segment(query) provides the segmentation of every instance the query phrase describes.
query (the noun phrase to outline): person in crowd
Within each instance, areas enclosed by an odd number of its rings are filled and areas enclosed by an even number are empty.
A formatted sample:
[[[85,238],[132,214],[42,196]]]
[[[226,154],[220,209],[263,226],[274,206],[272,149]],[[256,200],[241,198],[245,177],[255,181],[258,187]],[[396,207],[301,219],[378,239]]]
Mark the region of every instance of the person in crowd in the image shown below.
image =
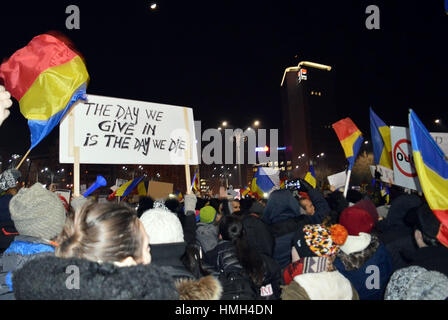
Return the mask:
[[[302,179],[300,179],[300,190],[307,193],[310,199],[303,197],[299,199],[299,203],[301,207],[305,210],[306,215],[310,216],[310,224],[320,224],[326,216],[328,216],[331,210],[327,202],[320,191],[317,189],[312,187],[309,183]]]
[[[13,280],[16,299],[37,299],[128,300],[141,299],[145,300],[208,299],[214,298],[219,299],[220,285],[214,278],[206,277],[198,281],[176,281],[158,265],[151,263],[150,241],[142,222],[137,217],[133,209],[123,204],[88,202],[73,216],[73,220],[68,221],[58,238],[59,244],[56,248],[55,257],[46,257],[28,262],[24,267],[14,274]],[[70,278],[67,270],[75,273],[77,277]]]
[[[244,300],[261,299],[274,300],[280,298],[280,287],[281,279],[280,268],[276,262],[271,258],[259,254],[250,248],[246,238],[242,222],[240,217],[236,215],[223,216],[219,226],[219,236],[220,240],[216,248],[211,251],[205,253],[204,259],[211,265],[220,271],[220,278],[223,288],[222,300]]]
[[[384,300],[448,300],[448,277],[440,272],[434,271],[430,271],[422,267],[416,266],[411,266],[397,270],[394,272],[386,288]]]
[[[275,240],[274,250],[272,256],[282,269],[291,263],[291,247],[290,245],[295,233],[299,228],[301,217],[306,217],[305,215],[301,215],[300,208],[298,203],[289,190],[285,189],[281,189],[272,192],[269,197],[268,201],[263,213],[262,219],[269,227],[271,233]]]
[[[431,271],[437,271],[447,276],[448,276],[448,248],[437,239],[441,226],[440,222],[427,204],[425,203],[417,209],[417,222],[414,228],[414,237],[417,248],[416,250],[408,247],[402,249],[400,253],[404,263],[408,266],[419,266]]]
[[[9,109],[12,105],[13,103],[11,99],[11,94],[7,91],[6,90],[4,86],[0,85],[0,126],[2,125],[4,121],[8,118],[10,114],[10,110]]]
[[[218,226],[221,219],[223,215],[217,213],[214,207],[210,206],[206,206],[201,208],[199,214],[200,221],[197,225],[196,234],[196,239],[198,244],[201,248],[204,253],[209,251],[215,248],[218,243]]]
[[[142,196],[139,199],[139,201],[137,209],[137,217],[140,218],[143,214],[145,212],[151,209],[153,209],[154,204],[154,200],[150,197]]]
[[[242,216],[242,222],[243,226],[249,246],[253,250],[254,250],[259,254],[263,254],[267,256],[272,257],[274,252],[275,240],[273,236],[270,232],[269,228],[266,224],[262,219],[264,209],[264,205],[260,202],[255,200],[249,210],[248,209],[249,214]]]
[[[241,211],[241,204],[239,200],[235,199],[231,201],[231,213],[235,214]]]
[[[17,233],[17,231],[12,220],[9,208],[9,204],[14,195],[16,195],[18,191],[17,188],[17,182],[21,175],[20,171],[13,169],[9,169],[0,174],[0,253],[2,253],[7,249]]]
[[[353,284],[359,295],[360,300],[383,300],[385,288],[393,271],[392,262],[386,249],[377,236],[372,233],[376,220],[378,220],[378,214],[374,205],[370,200],[362,200],[353,206],[345,209],[342,213],[338,222],[348,230],[348,238],[341,247],[333,264],[339,272],[343,275]],[[372,270],[379,276],[372,278]]]
[[[341,225],[334,225],[329,228],[322,225],[307,225],[299,229],[294,235],[291,252],[292,258],[292,264],[285,269],[283,274],[285,284],[282,288],[282,292],[281,296],[282,300],[358,300],[359,298],[357,291],[348,279],[341,274],[333,265],[334,258],[340,250],[340,246],[344,244],[347,238],[348,234],[347,230]]]
[[[0,281],[2,288],[1,298],[6,299],[14,299],[13,291],[15,291],[13,286],[14,272],[21,269],[26,262],[44,256],[53,256],[55,251],[56,244],[53,240],[62,232],[66,219],[66,213],[62,202],[56,194],[46,189],[40,183],[36,183],[30,188],[22,188],[11,200],[9,206],[11,214],[11,218],[19,234],[5,251],[1,259],[1,263],[2,271]]]

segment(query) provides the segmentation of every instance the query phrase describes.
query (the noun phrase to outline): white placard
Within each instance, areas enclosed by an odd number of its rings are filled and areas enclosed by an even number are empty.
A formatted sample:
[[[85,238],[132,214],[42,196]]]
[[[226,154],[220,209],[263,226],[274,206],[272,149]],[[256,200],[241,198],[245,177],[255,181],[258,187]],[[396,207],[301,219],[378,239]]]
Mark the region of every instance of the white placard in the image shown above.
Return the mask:
[[[375,171],[378,170],[381,175],[381,181],[388,183],[394,184],[394,172],[393,170],[383,166],[379,165],[374,165],[376,166],[370,166],[371,173],[373,178],[375,178]]]
[[[330,185],[334,186],[336,189],[343,188],[345,187],[346,179],[347,179],[347,175],[346,171],[344,171],[327,177],[328,180]]]
[[[442,150],[444,153],[446,158],[448,155],[448,133],[444,133],[434,132],[432,133],[430,133],[438,145]]]
[[[413,156],[410,135],[409,129],[404,127],[391,126],[391,134],[392,156],[394,171],[394,183],[399,186],[422,192],[422,191],[413,160]]]
[[[148,164],[167,165],[198,164],[193,114],[193,109],[155,103],[92,95],[88,95],[88,101],[76,105],[60,124],[60,163],[74,163],[74,158],[71,149],[75,146],[80,146],[80,163],[91,164]],[[70,135],[74,131],[74,138]]]

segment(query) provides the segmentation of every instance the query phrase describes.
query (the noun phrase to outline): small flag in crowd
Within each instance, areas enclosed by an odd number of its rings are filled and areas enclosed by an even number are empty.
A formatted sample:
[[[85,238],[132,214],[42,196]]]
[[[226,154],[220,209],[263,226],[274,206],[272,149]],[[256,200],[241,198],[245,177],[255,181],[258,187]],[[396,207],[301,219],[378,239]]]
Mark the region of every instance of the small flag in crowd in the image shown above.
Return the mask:
[[[244,197],[248,195],[250,193],[251,189],[247,186],[241,190],[240,191],[242,197]]]
[[[409,116],[409,123],[414,162],[420,183],[429,206],[441,223],[441,226],[437,238],[441,243],[448,247],[448,163],[443,152],[422,123],[413,110],[411,110]]]
[[[345,118],[333,124],[332,126],[336,133],[345,153],[345,155],[349,163],[348,169],[351,170],[353,167],[358,153],[362,144],[363,140],[362,133],[353,122],[350,118]]]
[[[304,179],[306,181],[314,188],[316,188],[317,182],[315,173],[313,165],[310,165],[309,170]]]
[[[198,169],[196,169],[195,176],[193,182],[193,189],[197,192],[201,191],[200,190],[200,180],[199,173]]]
[[[280,179],[280,189],[285,189],[286,187],[285,183],[287,179],[286,177],[282,177],[284,178]]]
[[[17,51],[5,62],[0,67],[0,78],[4,79],[5,87],[19,103],[21,112],[28,121],[31,134],[31,150],[52,131],[75,102],[81,99],[86,100],[86,89],[89,77],[85,64],[80,55],[68,47],[64,42],[49,34],[42,34],[34,38],[23,48]]]
[[[137,191],[139,196],[147,196],[147,190],[145,184],[145,183],[146,182],[142,181],[138,184],[137,189]]]
[[[371,107],[370,110],[370,122],[372,142],[373,143],[374,157],[375,164],[381,165],[390,169],[393,169],[392,164],[392,157],[391,153],[392,149],[391,146],[391,142],[390,127],[385,124],[375,113]]]
[[[115,191],[115,196],[118,197],[123,197],[123,198],[130,194],[139,184],[143,179],[144,178],[143,176],[132,180],[131,180],[124,184]]]
[[[269,168],[258,167],[258,169],[252,181],[251,191],[260,198],[263,198],[265,193],[270,192],[275,186],[279,187],[280,183],[279,178],[279,171]]]
[[[177,191],[176,194],[178,198],[179,201],[182,201],[183,199],[183,194],[179,191]]]

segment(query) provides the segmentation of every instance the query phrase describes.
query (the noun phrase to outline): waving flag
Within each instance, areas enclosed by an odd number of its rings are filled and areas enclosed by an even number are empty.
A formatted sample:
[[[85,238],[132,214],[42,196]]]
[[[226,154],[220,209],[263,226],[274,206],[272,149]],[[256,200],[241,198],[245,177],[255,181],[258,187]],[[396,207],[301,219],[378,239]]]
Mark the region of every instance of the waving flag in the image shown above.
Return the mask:
[[[241,197],[245,197],[246,196],[250,193],[251,189],[247,186],[246,187],[240,190]]]
[[[342,146],[347,159],[349,163],[348,169],[351,170],[355,162],[358,153],[362,144],[363,140],[362,133],[353,122],[350,118],[345,118],[333,124],[332,126],[335,131]]]
[[[21,112],[28,121],[31,134],[31,150],[52,131],[75,102],[81,99],[85,100],[86,89],[89,76],[85,65],[81,57],[74,51],[67,46],[64,42],[49,34],[42,34],[34,38],[23,48],[17,51],[4,63],[0,67],[0,78],[4,79],[6,88],[19,103]]]
[[[410,133],[413,152],[413,156],[416,169],[425,197],[431,209],[441,223],[441,226],[437,238],[441,243],[448,247],[448,163],[445,159],[445,155],[438,145],[424,126],[413,110],[411,110],[409,116]]]
[[[315,173],[313,165],[310,165],[309,170],[304,179],[306,181],[314,188],[316,188],[317,182]]]
[[[252,181],[251,191],[260,198],[263,198],[265,193],[269,192],[276,186],[280,186],[279,175],[279,171],[269,168],[258,167],[258,169]]]
[[[138,184],[137,189],[137,191],[139,196],[147,196],[147,190],[145,184],[145,183],[146,182],[142,181]]]
[[[116,196],[121,197],[125,197],[131,193],[140,183],[143,179],[144,178],[143,176],[132,180],[131,180],[124,184],[116,190],[115,195]]]
[[[193,189],[198,192],[200,191],[200,183],[199,172],[197,168],[196,170],[193,182]]]
[[[390,128],[376,115],[372,108],[370,108],[370,122],[371,132],[374,154],[374,158],[375,164],[381,165],[390,169],[393,169],[392,165],[391,144]]]

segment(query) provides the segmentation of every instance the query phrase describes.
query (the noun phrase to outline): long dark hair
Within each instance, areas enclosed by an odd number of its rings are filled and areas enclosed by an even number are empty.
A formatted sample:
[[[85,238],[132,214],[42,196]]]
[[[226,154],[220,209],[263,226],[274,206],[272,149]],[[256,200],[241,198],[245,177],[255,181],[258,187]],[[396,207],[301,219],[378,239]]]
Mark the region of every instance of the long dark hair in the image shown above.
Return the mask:
[[[238,260],[244,269],[256,285],[261,285],[264,277],[264,268],[262,259],[255,251],[251,250],[247,241],[244,229],[240,218],[234,215],[230,215],[223,217],[219,225],[219,232],[223,240],[232,241],[235,247]]]

